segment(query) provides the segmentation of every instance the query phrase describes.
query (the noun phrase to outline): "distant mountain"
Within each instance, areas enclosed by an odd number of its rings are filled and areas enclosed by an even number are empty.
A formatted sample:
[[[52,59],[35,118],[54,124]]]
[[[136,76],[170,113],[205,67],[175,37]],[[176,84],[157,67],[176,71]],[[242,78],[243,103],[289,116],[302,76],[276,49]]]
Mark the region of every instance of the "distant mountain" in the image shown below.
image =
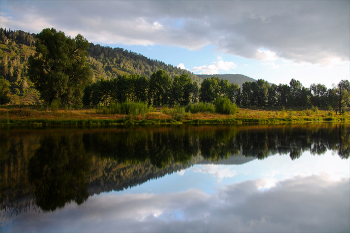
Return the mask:
[[[198,77],[202,79],[204,79],[214,77],[219,77],[220,79],[224,79],[229,80],[230,83],[233,84],[231,83],[237,84],[241,87],[243,83],[248,81],[250,82],[254,82],[258,81],[254,79],[244,75],[240,74],[217,74],[205,75],[201,75],[197,74]]]

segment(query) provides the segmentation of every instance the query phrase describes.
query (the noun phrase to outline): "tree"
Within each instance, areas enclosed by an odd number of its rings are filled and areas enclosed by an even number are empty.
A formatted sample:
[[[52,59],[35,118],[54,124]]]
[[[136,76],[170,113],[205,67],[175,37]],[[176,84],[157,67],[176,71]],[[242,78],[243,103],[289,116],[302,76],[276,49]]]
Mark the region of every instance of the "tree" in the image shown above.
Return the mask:
[[[204,79],[201,85],[200,92],[200,101],[204,102],[213,103],[215,102],[216,98],[220,95],[221,91],[220,84],[220,78],[218,77],[214,77],[210,78]]]
[[[28,62],[28,75],[30,79],[34,84],[35,88],[39,91],[42,99],[49,104],[56,100],[69,105],[81,106],[84,88],[91,82],[91,73],[89,65],[86,61],[87,49],[89,45],[88,41],[80,34],[74,38],[66,37],[64,33],[60,31],[58,32],[53,28],[47,28],[37,35],[36,47],[36,51],[34,55],[29,57]]]
[[[338,101],[338,105],[339,113],[343,112],[342,111],[346,106],[350,105],[350,82],[347,80],[341,80],[338,85],[336,89],[338,96],[339,96]]]
[[[172,93],[172,97],[175,104],[186,105],[190,103],[190,99],[192,92],[192,81],[189,77],[188,74],[182,74],[180,77],[176,75],[173,81]]]
[[[9,95],[10,91],[9,86],[10,88],[10,83],[1,76],[0,79],[0,105],[2,105],[6,104],[10,102],[10,99]]]
[[[155,73],[153,73],[151,77],[149,82],[150,86],[150,91],[151,99],[153,100],[153,104],[156,106],[163,106],[168,104],[170,99],[172,84],[172,80],[169,75],[168,76],[164,70],[159,70]]]
[[[299,80],[292,79],[290,82],[290,90],[289,101],[288,101],[290,106],[299,106],[301,102],[302,89],[303,87]]]

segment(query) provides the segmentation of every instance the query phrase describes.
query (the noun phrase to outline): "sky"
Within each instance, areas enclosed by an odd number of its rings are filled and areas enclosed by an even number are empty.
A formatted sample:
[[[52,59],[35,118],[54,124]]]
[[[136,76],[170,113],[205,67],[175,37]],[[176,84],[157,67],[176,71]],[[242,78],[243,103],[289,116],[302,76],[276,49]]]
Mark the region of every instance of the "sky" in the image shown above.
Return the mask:
[[[72,1],[38,0],[0,0],[0,23],[3,28],[38,33],[45,28],[54,28],[74,37],[81,33],[89,42],[112,47],[120,47],[166,63],[186,69],[196,74],[243,74],[255,79],[262,79],[275,84],[288,84],[292,78],[298,80],[307,88],[313,83],[321,83],[330,88],[341,80],[349,80],[350,66],[350,0],[339,0],[260,1],[200,0],[175,1],[159,0],[146,1],[140,0],[119,0],[92,1],[76,0]]]

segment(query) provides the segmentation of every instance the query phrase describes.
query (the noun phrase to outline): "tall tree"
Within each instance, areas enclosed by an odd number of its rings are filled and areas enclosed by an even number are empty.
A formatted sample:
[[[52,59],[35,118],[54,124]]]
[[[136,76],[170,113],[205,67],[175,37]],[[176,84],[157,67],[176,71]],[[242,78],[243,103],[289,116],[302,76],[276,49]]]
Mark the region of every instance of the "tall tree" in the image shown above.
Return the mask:
[[[80,34],[74,38],[66,37],[64,33],[53,28],[51,29],[48,28],[43,30],[37,35],[36,48],[35,54],[28,59],[28,75],[30,79],[34,84],[36,89],[40,92],[41,97],[46,103],[51,104],[53,100],[58,100],[65,104],[79,106],[81,106],[84,88],[91,81],[91,73],[90,68],[86,61],[87,49],[89,45],[88,41]]]
[[[201,85],[200,92],[200,101],[204,102],[213,103],[214,103],[216,99],[220,94],[221,93],[220,82],[221,81],[219,77],[214,77],[205,79],[204,80]]]
[[[339,97],[338,98],[338,108],[340,114],[345,107],[345,106],[350,105],[350,82],[347,80],[341,80],[337,86],[336,90]]]
[[[169,75],[168,76],[164,70],[158,70],[157,72],[153,73],[150,79],[150,91],[151,99],[153,100],[153,104],[156,106],[163,106],[169,104],[170,95],[171,95],[172,80]]]

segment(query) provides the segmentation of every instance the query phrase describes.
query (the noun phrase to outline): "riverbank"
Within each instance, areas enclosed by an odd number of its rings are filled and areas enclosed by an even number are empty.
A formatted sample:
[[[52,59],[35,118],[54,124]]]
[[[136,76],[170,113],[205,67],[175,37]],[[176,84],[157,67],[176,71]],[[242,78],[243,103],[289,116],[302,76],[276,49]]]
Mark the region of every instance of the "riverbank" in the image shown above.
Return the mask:
[[[350,116],[349,112],[342,114],[336,114],[332,111],[314,109],[294,110],[286,110],[242,109],[234,115],[229,115],[213,113],[179,113],[166,108],[162,109],[158,109],[143,115],[104,114],[93,109],[67,110],[69,109],[55,111],[41,110],[36,107],[15,107],[13,108],[0,108],[0,124],[5,125],[117,125],[138,124],[142,125],[153,124],[284,124],[317,123],[327,122],[342,123],[350,122]]]

